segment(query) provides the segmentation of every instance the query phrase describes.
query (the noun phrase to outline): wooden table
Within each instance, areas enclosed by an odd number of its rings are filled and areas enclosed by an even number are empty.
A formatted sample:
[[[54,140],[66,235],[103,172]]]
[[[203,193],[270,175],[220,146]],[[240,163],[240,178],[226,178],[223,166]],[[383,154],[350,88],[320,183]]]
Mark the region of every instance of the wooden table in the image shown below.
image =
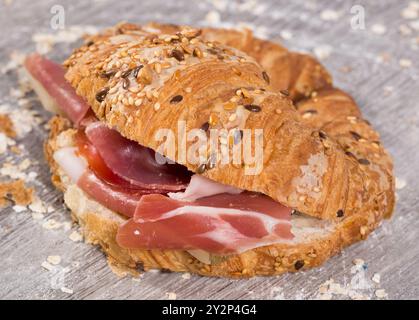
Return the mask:
[[[331,278],[343,288],[352,288],[369,298],[376,298],[375,291],[380,288],[385,290],[390,299],[419,299],[419,221],[418,217],[419,159],[419,81],[418,20],[412,12],[412,6],[401,15],[402,10],[408,6],[408,1],[384,0],[364,1],[258,1],[255,6],[252,1],[170,1],[164,0],[142,1],[60,1],[56,0],[34,1],[0,1],[0,27],[4,34],[0,38],[0,66],[7,65],[11,51],[30,52],[35,49],[32,35],[39,32],[57,34],[50,26],[51,8],[60,2],[65,11],[65,27],[77,25],[109,26],[121,20],[143,23],[151,20],[198,25],[209,24],[234,27],[245,21],[261,35],[282,42],[293,49],[314,52],[321,56],[334,77],[335,83],[353,95],[367,117],[382,135],[383,142],[394,157],[398,182],[398,204],[392,220],[385,222],[368,240],[348,248],[320,268],[306,272],[275,277],[236,280],[216,279],[170,273],[151,272],[136,280],[129,277],[119,278],[111,272],[101,252],[96,247],[69,240],[69,217],[62,204],[62,194],[54,189],[49,180],[48,168],[43,157],[41,146],[46,133],[42,125],[36,127],[17,142],[25,146],[23,154],[13,158],[37,160],[26,172],[35,171],[38,175],[35,186],[39,197],[55,210],[40,220],[33,219],[29,211],[15,212],[11,207],[0,210],[0,298],[29,299],[163,299],[176,295],[177,299],[196,298],[262,299],[266,298],[309,299],[319,297],[319,287]],[[19,109],[17,98],[10,95],[10,88],[16,85],[16,72],[12,70],[0,78],[0,105],[8,104]],[[365,29],[354,30],[350,23],[354,4],[360,4],[365,11]],[[76,43],[62,43],[56,45],[50,56],[62,60]],[[49,255],[59,255],[63,260],[49,272],[40,266]],[[355,287],[359,274],[353,264],[353,259],[363,259],[365,263],[362,275],[365,286]],[[40,114],[40,119],[44,124],[48,117],[35,98],[29,101],[31,109]],[[64,223],[58,230],[47,229],[42,225],[51,218]],[[339,294],[335,287],[335,294],[323,298],[348,299],[348,292]],[[376,272],[382,276],[379,284],[370,280]],[[2,154],[0,160],[5,163],[10,154]],[[73,293],[60,290],[62,286],[71,289]]]

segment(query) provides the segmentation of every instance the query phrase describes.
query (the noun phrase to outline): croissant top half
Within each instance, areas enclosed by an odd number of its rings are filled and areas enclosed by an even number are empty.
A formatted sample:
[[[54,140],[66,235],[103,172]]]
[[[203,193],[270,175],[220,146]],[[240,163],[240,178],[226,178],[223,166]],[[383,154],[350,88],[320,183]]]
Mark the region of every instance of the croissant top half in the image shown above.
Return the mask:
[[[285,205],[312,216],[324,219],[342,219],[363,210],[377,210],[378,214],[390,214],[394,202],[392,164],[385,150],[381,147],[377,133],[365,122],[352,99],[343,92],[332,88],[330,75],[313,58],[289,52],[280,46],[256,39],[249,33],[208,29],[201,30],[154,24],[144,27],[128,24],[121,24],[89,39],[86,44],[75,51],[65,64],[68,69],[66,78],[88,102],[98,118],[117,130],[124,136],[152,149],[160,151],[155,135],[163,127],[178,135],[178,121],[184,121],[187,130],[196,128],[206,132],[212,128],[264,130],[260,137],[263,141],[263,170],[257,175],[247,175],[245,165],[211,163],[210,155],[198,163],[184,163],[188,168],[218,182],[265,194]],[[175,153],[162,151],[168,157],[177,153],[180,144],[176,144]],[[275,72],[277,81],[271,84],[269,75]],[[257,55],[262,47],[265,55]],[[187,141],[186,148],[193,142]]]

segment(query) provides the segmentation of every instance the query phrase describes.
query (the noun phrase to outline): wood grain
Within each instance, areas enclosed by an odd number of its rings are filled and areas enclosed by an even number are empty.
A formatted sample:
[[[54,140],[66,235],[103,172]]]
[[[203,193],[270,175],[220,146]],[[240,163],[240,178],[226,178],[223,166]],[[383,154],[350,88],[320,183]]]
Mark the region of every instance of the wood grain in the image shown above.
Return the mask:
[[[106,1],[13,1],[9,6],[0,1],[0,27],[8,33],[0,38],[0,65],[6,64],[12,51],[30,52],[34,50],[32,35],[38,32],[57,32],[50,28],[51,6],[61,4],[65,10],[66,26],[81,25],[109,26],[121,20],[143,23],[152,20],[199,25],[208,22],[205,17],[209,11],[219,10],[222,25],[237,25],[241,22],[247,22],[272,39],[280,40],[291,49],[310,52],[322,45],[331,46],[331,55],[324,62],[334,76],[336,84],[353,95],[366,116],[380,132],[385,145],[394,157],[397,177],[407,182],[406,186],[398,191],[398,204],[392,220],[385,222],[368,240],[350,247],[320,268],[306,272],[275,277],[244,280],[213,279],[194,276],[186,280],[179,274],[147,273],[136,282],[129,277],[119,278],[112,273],[99,250],[83,243],[74,243],[68,237],[72,230],[46,230],[41,223],[33,219],[29,212],[16,213],[10,207],[0,211],[0,299],[167,299],[167,292],[175,292],[178,299],[192,298],[197,299],[264,299],[268,298],[307,299],[317,298],[319,286],[331,278],[343,285],[351,282],[352,261],[359,257],[367,263],[367,278],[378,272],[381,276],[381,283],[363,291],[374,299],[374,288],[384,288],[391,299],[419,299],[419,293],[419,222],[418,218],[419,200],[418,188],[419,156],[419,67],[417,39],[419,32],[413,30],[411,35],[401,36],[398,26],[410,23],[399,14],[409,1],[312,1],[259,1],[255,8],[231,1],[225,9],[211,2],[169,1]],[[45,218],[53,218],[63,222],[70,221],[66,210],[62,205],[62,195],[54,189],[49,181],[48,168],[43,158],[41,146],[46,133],[43,126],[38,126],[20,142],[26,147],[21,159],[29,157],[38,161],[30,170],[38,172],[37,192],[41,199],[56,209]],[[62,256],[61,268],[68,268],[62,279],[65,286],[74,290],[73,294],[65,293],[57,288],[57,272],[44,270],[40,264],[50,255]],[[0,77],[0,105],[6,103],[18,107],[15,99],[9,95],[10,88],[16,85],[16,74],[12,72]],[[350,28],[351,8],[355,4],[362,4],[366,13],[366,30],[354,30]],[[50,56],[59,60],[67,56],[75,44],[57,44]],[[337,11],[341,16],[335,21],[325,21],[320,14],[326,9]],[[46,121],[49,116],[34,98],[31,109],[38,111],[42,120]],[[386,28],[385,34],[377,34],[371,30],[374,24],[383,24]],[[399,59],[412,60],[412,67],[401,68]],[[292,33],[292,38],[283,41],[284,30]],[[6,155],[0,157],[2,164],[6,159]],[[383,63],[380,56],[388,57]],[[335,298],[348,298],[336,294]]]

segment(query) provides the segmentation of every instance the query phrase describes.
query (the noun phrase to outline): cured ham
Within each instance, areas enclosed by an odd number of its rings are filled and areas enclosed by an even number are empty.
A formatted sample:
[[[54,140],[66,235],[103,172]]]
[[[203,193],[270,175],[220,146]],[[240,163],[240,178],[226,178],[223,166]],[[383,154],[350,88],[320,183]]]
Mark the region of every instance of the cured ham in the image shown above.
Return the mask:
[[[56,111],[57,108],[66,114],[68,118],[78,125],[83,118],[89,113],[90,107],[83,98],[76,94],[75,90],[66,80],[64,76],[66,70],[60,65],[35,53],[28,56],[24,63],[26,70],[29,72],[32,82],[34,82],[34,87],[45,105],[52,106],[48,109],[55,109],[50,111]],[[56,104],[51,104],[52,100]]]
[[[101,204],[112,210],[131,218],[135,214],[136,207],[143,194],[146,194],[154,191],[143,189],[134,189],[128,188],[123,185],[110,184],[100,178],[90,169],[89,164],[91,160],[86,161],[86,158],[79,156],[79,149],[75,147],[68,147],[57,150],[54,154],[54,159],[63,171],[68,175],[72,182],[76,184],[87,194]]]
[[[156,153],[152,150],[142,146],[136,142],[127,139],[121,136],[117,131],[110,129],[103,123],[98,121],[87,125],[85,132],[90,143],[93,144],[108,168],[109,168],[118,176],[140,188],[170,191],[184,190],[190,181],[191,174],[184,166],[169,163],[159,164],[156,160]]]
[[[184,192],[170,193],[167,195],[172,199],[184,201],[194,201],[200,198],[206,197],[214,195],[223,193],[238,194],[242,192],[243,190],[230,186],[219,183],[211,180],[205,177],[196,174],[192,176],[189,184]]]
[[[134,217],[120,227],[117,237],[118,244],[127,248],[154,249],[158,248],[163,249],[203,250],[211,253],[224,255],[243,252],[252,248],[292,239],[290,219],[292,210],[263,195],[245,192],[240,194],[221,194],[200,199],[193,202],[177,201],[161,195],[147,195],[142,197],[136,209]]]
[[[150,193],[150,190],[144,189],[139,190],[122,188],[116,186],[112,186],[101,180],[93,173],[90,170],[86,170],[77,182],[78,186],[91,197],[107,208],[113,211],[124,215],[128,217],[132,217],[140,200],[144,194]]]

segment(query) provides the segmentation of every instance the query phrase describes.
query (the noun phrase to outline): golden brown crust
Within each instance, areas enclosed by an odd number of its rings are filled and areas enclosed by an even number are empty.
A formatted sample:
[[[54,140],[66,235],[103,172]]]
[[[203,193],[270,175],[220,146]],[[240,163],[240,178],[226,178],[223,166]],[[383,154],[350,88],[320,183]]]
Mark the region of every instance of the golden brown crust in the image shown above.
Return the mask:
[[[371,163],[372,159],[366,158],[362,164],[343,150],[342,145],[311,126],[305,124],[304,117],[300,117],[289,99],[282,94],[272,92],[263,69],[250,58],[241,53],[225,47],[180,34],[159,37],[133,25],[121,25],[91,39],[89,45],[78,49],[66,63],[69,68],[66,76],[81,96],[85,97],[99,118],[118,130],[121,134],[146,146],[157,150],[162,143],[154,138],[161,128],[170,129],[177,137],[179,120],[185,121],[188,129],[199,128],[213,117],[219,120],[216,126],[227,127],[231,111],[215,106],[227,104],[233,98],[239,98],[235,108],[248,99],[260,101],[261,112],[255,113],[245,110],[247,117],[245,128],[255,129],[263,128],[263,153],[264,165],[261,174],[256,177],[245,173],[243,166],[227,165],[218,165],[213,169],[205,171],[203,175],[222,183],[264,193],[287,206],[313,216],[325,219],[340,219],[342,215],[349,216],[376,204],[371,202],[371,195],[383,192],[377,181],[372,180],[367,162]],[[245,35],[244,48],[251,48],[250,40],[265,44],[266,50],[285,50]],[[140,65],[144,65],[137,77],[123,75],[127,71]],[[289,65],[288,60],[275,60],[275,67],[269,73],[284,69],[281,65]],[[186,162],[186,167],[196,172],[201,163]],[[169,61],[174,67],[166,74],[159,69]],[[303,71],[296,68],[298,75],[310,74],[312,68],[308,64]],[[183,50],[181,59],[171,57],[174,50]],[[103,74],[112,70],[121,71],[111,75],[111,79],[104,79]],[[196,49],[207,54],[197,58],[190,53]],[[248,88],[246,95],[242,92],[234,97],[238,88]],[[326,81],[314,87],[329,87]],[[282,75],[270,74],[271,78],[281,78]],[[306,57],[299,57],[298,61],[306,60]],[[175,97],[181,97],[181,101],[177,103]],[[334,113],[329,107],[326,113]],[[187,142],[187,149],[193,143]],[[222,31],[218,37],[222,40]],[[297,64],[304,66],[304,61]]]

